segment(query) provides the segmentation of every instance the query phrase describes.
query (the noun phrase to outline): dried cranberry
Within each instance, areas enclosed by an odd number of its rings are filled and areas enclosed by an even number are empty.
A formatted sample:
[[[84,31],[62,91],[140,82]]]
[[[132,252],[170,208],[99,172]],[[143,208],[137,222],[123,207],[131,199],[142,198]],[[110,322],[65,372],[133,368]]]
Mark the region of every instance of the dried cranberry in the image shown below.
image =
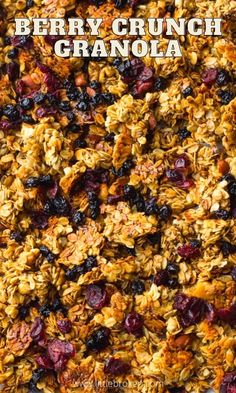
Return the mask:
[[[101,286],[93,284],[90,284],[87,288],[86,292],[86,296],[87,302],[89,305],[91,307],[95,309],[99,310],[103,307],[108,303],[108,296],[107,292],[105,288]]]
[[[135,312],[132,312],[128,314],[125,319],[124,325],[126,329],[129,333],[133,333],[135,335],[140,335],[140,334],[142,331],[143,323],[143,319],[141,315]]]
[[[227,323],[232,326],[236,324],[236,303],[233,303],[230,307],[218,309],[216,311],[216,316],[222,321]]]
[[[75,355],[75,351],[74,347],[71,343],[66,341],[62,341],[58,339],[54,339],[48,343],[48,353],[49,357],[53,363],[54,364],[54,368],[56,371],[60,371],[64,369],[68,360]]]
[[[158,286],[165,285],[163,286],[168,286],[169,278],[170,278],[169,274],[167,270],[160,270],[156,275],[154,279],[154,283]]]
[[[35,228],[42,229],[46,228],[48,224],[48,218],[46,214],[43,211],[39,210],[38,211],[34,211],[30,213],[31,221],[32,224]]]
[[[144,82],[142,81],[138,81],[135,85],[131,91],[133,96],[136,98],[142,98],[145,94],[147,92],[151,90],[153,86],[154,82],[152,81],[148,81]]]
[[[31,328],[30,335],[33,340],[36,344],[41,345],[43,346],[45,343],[45,330],[44,323],[42,319],[38,317],[36,317],[33,323]]]
[[[183,189],[188,189],[192,187],[193,185],[194,187],[194,183],[192,179],[185,179],[187,180],[180,181],[175,183],[176,186]]]
[[[58,40],[62,39],[62,36],[56,35],[57,36],[53,35],[46,35],[44,38],[47,43],[52,46],[54,46],[54,45]]]
[[[195,297],[190,297],[182,293],[175,295],[173,307],[177,310],[179,318],[180,318],[180,322],[183,327],[187,327],[193,324],[199,323],[205,316],[205,315],[207,311],[206,302],[203,300],[199,298]]]
[[[236,393],[236,371],[233,371],[233,372],[225,374],[225,376],[224,376],[220,386],[220,393]]]
[[[25,49],[29,49],[33,48],[33,40],[31,36],[13,36],[11,39],[11,44],[15,47]]]
[[[35,359],[37,364],[41,367],[45,369],[52,370],[54,367],[53,363],[50,359],[46,354],[41,354],[43,355],[40,355]]]
[[[106,374],[110,374],[116,376],[120,375],[125,374],[129,371],[130,367],[128,364],[123,361],[124,360],[114,358],[110,358],[107,362],[104,367],[104,371]]]
[[[177,251],[179,255],[183,258],[188,259],[192,259],[198,257],[200,255],[200,251],[198,247],[195,247],[191,244],[186,244],[179,247],[178,247]]]
[[[216,81],[218,74],[218,70],[215,68],[209,68],[204,71],[202,75],[202,79],[203,83],[209,86],[213,85]]]
[[[37,62],[37,65],[40,70],[45,74],[44,81],[48,89],[48,92],[52,93],[61,88],[61,84],[58,78],[52,70],[47,66],[39,62]]]
[[[145,66],[141,59],[135,58],[130,61],[128,60],[122,63],[118,66],[118,71],[121,73],[123,82],[128,84],[132,83],[136,81],[143,70]]]
[[[6,71],[10,81],[13,82],[17,79],[19,78],[19,73],[20,67],[19,69],[19,64],[15,62],[11,62],[6,65]]]
[[[17,122],[13,122],[6,120],[1,120],[0,123],[0,130],[5,131],[13,130],[18,128],[19,123]]]
[[[36,117],[41,118],[52,115],[53,116],[57,113],[57,109],[52,107],[44,106],[39,108],[38,108],[35,113]]]
[[[107,203],[110,204],[116,204],[121,201],[123,200],[123,196],[121,195],[109,195],[107,198]]]
[[[57,325],[60,331],[65,334],[70,332],[72,328],[72,324],[70,320],[66,318],[67,319],[62,319],[57,321]]]
[[[175,160],[175,161],[174,165],[176,170],[181,171],[185,171],[188,167],[190,163],[188,156],[185,154],[181,155]]]

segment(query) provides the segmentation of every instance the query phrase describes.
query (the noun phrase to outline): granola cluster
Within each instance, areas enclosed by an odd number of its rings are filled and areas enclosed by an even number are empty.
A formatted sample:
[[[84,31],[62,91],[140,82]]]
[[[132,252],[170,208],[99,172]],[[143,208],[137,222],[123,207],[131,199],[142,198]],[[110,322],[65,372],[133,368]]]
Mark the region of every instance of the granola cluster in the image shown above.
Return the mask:
[[[0,238],[0,391],[18,393],[110,393],[205,393],[210,387],[217,393],[236,393],[236,165],[235,91],[236,51],[236,2],[223,0],[166,0],[147,1],[139,0],[1,0],[0,5]],[[102,17],[101,36],[107,43],[112,38],[111,23],[116,17],[167,18],[222,18],[222,36],[180,36],[183,58],[85,58],[58,58],[52,50],[58,36],[14,36],[14,18],[66,18],[71,17]],[[160,39],[160,49],[168,39],[164,32]],[[148,32],[143,39],[152,40]]]

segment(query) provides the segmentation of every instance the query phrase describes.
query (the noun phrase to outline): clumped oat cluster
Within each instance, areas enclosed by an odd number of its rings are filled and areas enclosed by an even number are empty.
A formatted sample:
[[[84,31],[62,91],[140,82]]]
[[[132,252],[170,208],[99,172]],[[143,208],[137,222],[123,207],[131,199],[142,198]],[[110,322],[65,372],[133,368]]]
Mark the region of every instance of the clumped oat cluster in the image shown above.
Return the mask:
[[[205,393],[209,387],[220,393],[236,393],[236,234],[235,230],[236,204],[236,174],[235,85],[236,47],[235,43],[236,5],[234,0],[177,0],[173,3],[165,1],[119,0],[17,0],[2,0],[0,7],[0,172],[1,176],[0,193],[0,390],[5,393],[74,393],[78,392],[119,393]],[[223,35],[218,37],[180,37],[183,58],[78,59],[72,58],[60,59],[53,54],[53,45],[58,37],[14,37],[14,17],[70,17],[103,17],[101,36],[106,42],[113,38],[111,30],[112,20],[117,17],[219,17],[223,19]],[[166,46],[167,37],[163,34],[160,45]],[[145,40],[152,39],[147,32]]]

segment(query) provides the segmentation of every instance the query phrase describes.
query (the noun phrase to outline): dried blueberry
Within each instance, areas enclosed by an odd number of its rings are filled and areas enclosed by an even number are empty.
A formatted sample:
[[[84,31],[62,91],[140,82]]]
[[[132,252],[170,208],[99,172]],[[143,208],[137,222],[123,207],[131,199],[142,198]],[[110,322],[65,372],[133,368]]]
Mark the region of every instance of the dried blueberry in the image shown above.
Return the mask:
[[[156,78],[154,84],[153,90],[156,91],[160,91],[164,90],[167,86],[167,80],[164,78],[160,76]]]
[[[220,69],[219,68],[217,77],[216,82],[218,86],[223,86],[230,82],[231,81],[231,77],[228,71],[224,69]]]
[[[114,0],[115,7],[119,9],[121,9],[125,7],[127,3],[127,0]]]
[[[104,139],[106,142],[110,142],[113,143],[114,142],[115,134],[112,132],[108,134],[104,137]]]
[[[89,205],[90,211],[90,215],[93,220],[96,220],[98,217],[100,213],[100,202],[98,198],[96,193],[92,191],[89,191],[88,194]]]
[[[92,268],[96,267],[97,265],[97,258],[94,256],[89,256],[84,262],[84,268],[85,272],[88,272],[92,270]]]
[[[3,115],[5,115],[9,120],[14,121],[18,120],[20,117],[19,111],[18,111],[17,107],[11,104],[6,105],[3,109]]]
[[[165,285],[163,286],[168,286],[169,281],[170,277],[168,271],[166,270],[160,270],[156,275],[154,279],[154,283],[158,286]]]
[[[31,115],[26,114],[22,114],[21,117],[21,121],[28,124],[35,124],[35,121]]]
[[[221,102],[223,105],[227,105],[233,100],[234,96],[233,92],[226,90],[219,90],[218,93],[217,93],[221,100]]]
[[[135,294],[141,294],[143,293],[145,289],[145,285],[143,281],[139,279],[137,279],[133,281],[131,285],[132,292]]]
[[[153,197],[145,201],[144,211],[146,216],[158,214],[159,210],[156,202],[156,199]]]
[[[84,140],[80,138],[77,138],[74,142],[74,147],[75,149],[86,148],[87,146],[87,142]]]
[[[23,320],[29,315],[29,307],[27,306],[20,306],[19,311],[19,317],[22,321]]]
[[[25,98],[21,99],[19,103],[21,108],[25,110],[29,110],[33,108],[34,104],[33,99],[31,98]]]
[[[184,98],[188,98],[186,97],[194,95],[193,94],[193,90],[191,86],[186,87],[183,91],[182,89],[182,94]]]
[[[224,257],[226,257],[230,255],[231,254],[232,254],[236,253],[236,245],[230,243],[226,241],[222,241],[220,247],[220,248],[222,252]]]
[[[61,101],[61,103],[60,101],[58,105],[59,109],[61,109],[63,111],[69,111],[70,109],[70,102],[68,101]]]
[[[56,256],[56,255],[51,252],[45,245],[42,245],[39,249],[41,253],[48,261],[49,262],[53,262],[55,260]]]
[[[92,80],[91,82],[90,80],[89,86],[91,89],[96,90],[100,90],[101,86],[100,82],[96,80]]]
[[[178,132],[180,140],[183,141],[187,138],[191,136],[190,130],[189,132],[186,127],[183,128],[181,128]]]
[[[85,219],[85,215],[82,211],[78,210],[79,211],[75,211],[72,215],[72,219],[73,223],[74,223],[78,226],[82,225]]]
[[[33,99],[35,104],[41,104],[45,102],[47,98],[47,95],[46,94],[41,92],[37,92],[34,96]]]
[[[164,205],[160,207],[159,206],[158,213],[158,214],[161,220],[166,221],[170,218],[172,214],[172,210],[170,206],[168,205]]]
[[[168,180],[174,183],[183,181],[183,176],[181,172],[175,169],[169,169],[167,170],[166,171],[166,175]]]
[[[48,317],[50,315],[51,311],[51,307],[50,305],[46,303],[47,304],[42,305],[39,309],[40,314],[44,317]]]
[[[9,50],[8,55],[7,53],[8,58],[13,59],[17,57],[19,53],[19,50],[16,48],[12,48],[14,49]]]
[[[86,346],[88,350],[93,350],[100,351],[106,348],[109,344],[110,329],[105,327],[101,327],[93,333],[91,335],[86,341]]]
[[[72,268],[66,270],[65,275],[66,280],[71,281],[76,281],[78,279],[79,275],[84,274],[84,267],[80,265],[77,265]]]
[[[226,210],[222,209],[219,209],[219,210],[212,212],[213,216],[218,219],[226,220],[230,218],[230,212]]]
[[[24,236],[23,232],[15,231],[13,231],[10,236],[11,239],[17,241],[15,242],[20,243],[24,240]]]

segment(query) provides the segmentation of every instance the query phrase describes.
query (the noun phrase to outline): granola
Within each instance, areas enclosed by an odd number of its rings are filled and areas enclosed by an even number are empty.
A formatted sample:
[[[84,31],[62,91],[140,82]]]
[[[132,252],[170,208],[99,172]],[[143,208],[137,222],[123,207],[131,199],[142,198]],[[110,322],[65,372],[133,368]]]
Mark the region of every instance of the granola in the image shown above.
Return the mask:
[[[7,393],[77,393],[81,392],[168,393],[205,393],[210,387],[217,393],[236,393],[236,228],[235,224],[236,212],[236,100],[235,95],[236,47],[235,38],[236,0],[199,1],[89,0],[1,0],[0,9],[0,245],[0,391]],[[112,22],[116,17],[164,18],[222,18],[222,36],[181,36],[180,41],[183,57],[175,58],[62,58],[55,56],[53,48],[58,36],[14,36],[14,18],[103,18],[100,37],[106,42],[115,38],[111,28]],[[168,38],[163,33],[160,37],[160,48],[164,47]],[[86,31],[84,37],[92,45],[93,41]],[[147,32],[143,39],[151,40]]]

